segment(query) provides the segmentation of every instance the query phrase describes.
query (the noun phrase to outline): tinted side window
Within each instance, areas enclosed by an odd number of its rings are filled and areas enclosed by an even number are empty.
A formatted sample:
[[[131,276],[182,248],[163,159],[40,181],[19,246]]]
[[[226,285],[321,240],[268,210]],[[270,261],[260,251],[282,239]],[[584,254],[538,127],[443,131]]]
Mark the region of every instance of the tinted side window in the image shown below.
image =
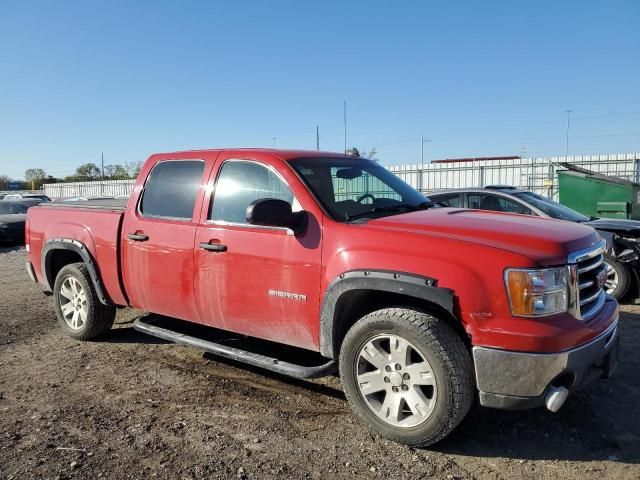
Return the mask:
[[[460,207],[460,194],[456,193],[455,194],[437,195],[430,197],[431,199],[448,207]]]
[[[264,166],[253,162],[243,161],[228,161],[222,167],[215,188],[212,208],[210,215],[210,220],[246,224],[246,209],[254,200],[270,198],[283,200],[293,205],[294,198],[292,193],[284,182],[274,173]]]
[[[146,216],[175,218],[180,219],[191,219],[198,191],[204,170],[204,162],[199,160],[192,161],[167,161],[159,163],[153,168],[146,182],[140,207],[141,213]]]
[[[509,199],[504,198],[489,194],[468,194],[468,207],[470,208],[487,210],[503,212],[523,214],[532,214],[531,210]]]

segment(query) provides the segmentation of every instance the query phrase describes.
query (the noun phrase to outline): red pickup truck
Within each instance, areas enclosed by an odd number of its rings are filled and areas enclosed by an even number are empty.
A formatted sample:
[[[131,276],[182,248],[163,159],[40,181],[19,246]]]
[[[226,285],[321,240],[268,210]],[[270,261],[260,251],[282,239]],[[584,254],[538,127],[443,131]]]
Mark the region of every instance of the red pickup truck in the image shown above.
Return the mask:
[[[617,363],[618,303],[602,290],[607,276],[602,264],[604,243],[591,227],[556,220],[503,213],[439,207],[374,161],[344,154],[260,149],[221,149],[155,154],[146,161],[126,206],[105,202],[50,203],[29,209],[26,230],[29,275],[53,295],[55,312],[63,331],[75,339],[93,340],[111,328],[117,307],[127,306],[189,322],[299,348],[299,362],[244,350],[158,325],[150,315],[136,320],[135,329],[302,379],[339,372],[347,398],[355,412],[378,434],[413,446],[431,444],[448,435],[465,416],[474,398],[487,407],[514,409],[544,406],[556,412],[571,391],[612,373]],[[323,361],[313,365],[303,362],[306,350],[322,355]]]

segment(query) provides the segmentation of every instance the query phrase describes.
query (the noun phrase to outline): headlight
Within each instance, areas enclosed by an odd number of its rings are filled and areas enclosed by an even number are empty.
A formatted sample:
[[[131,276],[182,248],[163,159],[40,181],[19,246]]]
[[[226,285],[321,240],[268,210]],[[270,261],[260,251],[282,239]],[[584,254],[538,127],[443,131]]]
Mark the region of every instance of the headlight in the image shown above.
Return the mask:
[[[560,268],[540,269],[507,269],[505,273],[505,282],[511,309],[513,316],[532,317],[550,315],[567,311],[568,293],[567,270],[565,266]]]

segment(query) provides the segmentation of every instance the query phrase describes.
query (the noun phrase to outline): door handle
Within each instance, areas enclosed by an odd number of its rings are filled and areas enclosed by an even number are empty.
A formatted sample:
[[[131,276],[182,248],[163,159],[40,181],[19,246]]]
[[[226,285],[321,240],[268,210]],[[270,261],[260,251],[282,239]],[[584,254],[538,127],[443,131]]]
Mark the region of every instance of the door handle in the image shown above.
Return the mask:
[[[226,252],[227,250],[227,246],[222,244],[216,243],[206,243],[202,242],[199,247],[205,250],[217,252]]]
[[[141,233],[131,233],[127,234],[127,236],[130,240],[142,242],[142,241],[146,241],[149,239],[148,235]]]

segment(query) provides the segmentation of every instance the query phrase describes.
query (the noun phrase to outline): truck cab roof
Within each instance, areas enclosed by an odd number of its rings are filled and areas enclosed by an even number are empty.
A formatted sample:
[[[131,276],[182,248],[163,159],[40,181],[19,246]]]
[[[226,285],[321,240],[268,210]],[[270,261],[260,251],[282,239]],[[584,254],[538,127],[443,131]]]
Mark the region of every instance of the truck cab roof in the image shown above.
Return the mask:
[[[287,161],[299,158],[321,157],[330,158],[343,157],[356,159],[361,157],[355,155],[353,151],[349,151],[346,155],[340,153],[316,150],[288,149],[256,148],[220,148],[218,149],[200,149],[184,151],[166,152],[154,154],[153,157],[182,158],[188,156],[194,158],[199,154],[206,154],[226,152],[227,153],[236,154],[240,157],[249,154],[253,155],[260,154],[276,156],[281,159]]]

